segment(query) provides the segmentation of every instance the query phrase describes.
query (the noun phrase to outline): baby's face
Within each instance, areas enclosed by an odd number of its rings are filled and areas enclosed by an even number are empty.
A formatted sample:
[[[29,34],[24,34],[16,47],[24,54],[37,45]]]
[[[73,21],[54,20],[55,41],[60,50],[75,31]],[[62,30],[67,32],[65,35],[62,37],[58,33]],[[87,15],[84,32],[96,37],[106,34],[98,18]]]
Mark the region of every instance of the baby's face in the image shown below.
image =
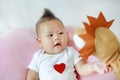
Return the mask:
[[[40,31],[39,34],[40,35],[39,40],[41,46],[46,52],[47,53],[52,54],[56,54],[62,52],[67,46],[68,41],[67,36],[67,35],[63,26],[61,22],[57,20],[52,20],[50,21],[49,21],[41,23],[39,30]]]

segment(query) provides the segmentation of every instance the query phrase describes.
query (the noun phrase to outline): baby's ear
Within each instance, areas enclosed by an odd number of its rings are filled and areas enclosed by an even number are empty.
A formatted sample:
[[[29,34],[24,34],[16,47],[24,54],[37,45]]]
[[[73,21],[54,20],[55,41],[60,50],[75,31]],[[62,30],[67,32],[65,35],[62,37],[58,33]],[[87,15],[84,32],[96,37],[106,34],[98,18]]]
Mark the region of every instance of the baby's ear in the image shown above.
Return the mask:
[[[36,39],[39,44],[41,42],[40,38],[37,37]]]
[[[37,37],[36,40],[38,43],[39,47],[42,47],[41,43],[41,39]]]

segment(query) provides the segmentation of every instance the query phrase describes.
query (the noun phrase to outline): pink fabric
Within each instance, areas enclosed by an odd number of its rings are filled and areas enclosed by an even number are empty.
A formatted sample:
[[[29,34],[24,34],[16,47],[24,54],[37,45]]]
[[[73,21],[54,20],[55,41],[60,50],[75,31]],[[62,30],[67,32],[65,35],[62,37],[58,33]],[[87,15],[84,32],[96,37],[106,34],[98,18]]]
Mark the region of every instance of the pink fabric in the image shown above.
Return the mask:
[[[0,80],[25,80],[25,78],[26,68],[31,59],[34,52],[38,50],[38,47],[35,40],[35,35],[33,30],[31,29],[24,29],[22,30],[17,30],[7,33],[9,34],[1,35],[0,38],[0,64],[1,62],[0,67]]]
[[[0,80],[25,80],[25,76],[27,68],[27,66],[29,63],[32,57],[34,52],[38,50],[39,48],[36,41],[35,31],[32,29],[17,29],[19,30],[15,30],[3,35],[0,35]],[[113,73],[108,73],[110,74],[106,74],[102,75],[96,74],[85,77],[81,77],[80,80],[116,80],[116,79]],[[67,28],[68,33],[69,33],[73,30],[75,30],[71,28]],[[95,61],[95,59],[96,58],[92,57],[91,56],[89,61]],[[72,41],[70,41],[69,45],[71,45],[75,47]]]

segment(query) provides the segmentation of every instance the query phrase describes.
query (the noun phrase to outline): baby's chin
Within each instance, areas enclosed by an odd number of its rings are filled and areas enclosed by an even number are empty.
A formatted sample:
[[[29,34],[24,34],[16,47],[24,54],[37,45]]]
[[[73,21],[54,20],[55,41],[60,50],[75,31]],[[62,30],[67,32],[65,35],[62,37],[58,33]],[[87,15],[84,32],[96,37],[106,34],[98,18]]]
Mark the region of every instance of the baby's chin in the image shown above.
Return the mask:
[[[54,48],[50,50],[46,50],[45,49],[46,53],[51,54],[58,54],[62,52],[67,48],[62,46],[61,46],[58,46],[54,47]]]
[[[64,51],[65,48],[55,48],[53,54],[58,54]]]
[[[58,54],[64,51],[64,49],[58,49],[54,51],[54,54]]]

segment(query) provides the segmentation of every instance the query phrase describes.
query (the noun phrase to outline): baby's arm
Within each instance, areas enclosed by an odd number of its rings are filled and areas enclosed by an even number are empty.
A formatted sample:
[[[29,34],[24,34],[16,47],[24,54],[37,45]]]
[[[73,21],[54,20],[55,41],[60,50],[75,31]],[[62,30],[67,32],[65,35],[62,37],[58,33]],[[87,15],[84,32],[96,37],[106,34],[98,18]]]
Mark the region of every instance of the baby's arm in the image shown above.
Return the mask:
[[[87,64],[84,60],[80,60],[75,66],[76,70],[77,71],[79,75],[84,76],[89,75],[95,72],[92,67],[92,64]]]
[[[99,61],[100,62],[92,63],[87,63],[83,60],[82,60],[78,62],[75,66],[77,72],[82,76],[90,75],[91,74],[96,72],[100,74],[107,73],[105,72],[110,72],[111,70],[111,68],[106,66],[104,63]]]
[[[38,80],[39,78],[39,77],[38,73],[30,69],[28,69],[26,77],[26,80]]]

